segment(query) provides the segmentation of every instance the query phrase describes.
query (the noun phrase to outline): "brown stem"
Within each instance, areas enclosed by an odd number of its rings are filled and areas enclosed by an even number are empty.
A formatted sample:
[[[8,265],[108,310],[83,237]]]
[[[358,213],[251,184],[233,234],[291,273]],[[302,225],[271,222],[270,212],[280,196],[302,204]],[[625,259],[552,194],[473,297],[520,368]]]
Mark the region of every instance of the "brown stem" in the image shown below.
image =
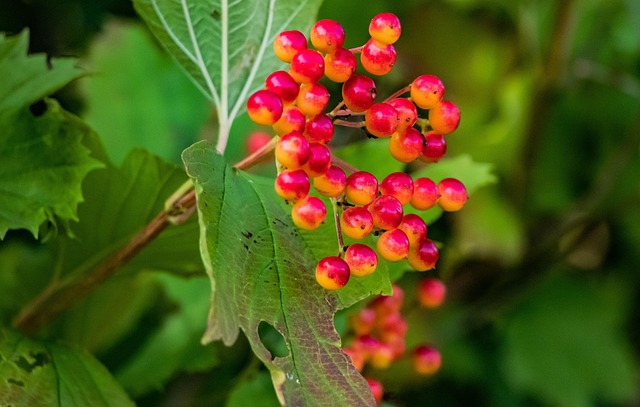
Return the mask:
[[[332,111],[328,113],[328,116],[332,118],[340,113],[342,111],[340,110],[345,104],[343,99]]]
[[[339,167],[346,172],[350,173],[354,173],[359,171],[359,169],[353,166],[347,162],[334,155],[332,155],[331,160],[333,164]]]
[[[360,53],[364,47],[364,46],[365,45],[349,49],[349,51],[355,54],[356,53]]]
[[[235,164],[233,167],[242,170],[246,170],[252,167],[263,160],[265,158],[273,151],[278,141],[279,137],[275,136],[266,144],[256,151]]]
[[[338,119],[334,119],[333,121],[334,125],[339,125],[345,127],[360,128],[364,127],[364,121],[355,122],[351,122],[346,120]]]
[[[408,85],[398,90],[386,98],[383,102],[387,102],[393,99],[398,97],[403,94],[409,92],[411,88],[411,85]]]
[[[339,210],[337,203],[338,199],[336,198],[332,198],[330,199],[332,206],[337,237],[339,249],[338,256],[341,257],[344,255],[345,248],[342,234],[341,230]]]

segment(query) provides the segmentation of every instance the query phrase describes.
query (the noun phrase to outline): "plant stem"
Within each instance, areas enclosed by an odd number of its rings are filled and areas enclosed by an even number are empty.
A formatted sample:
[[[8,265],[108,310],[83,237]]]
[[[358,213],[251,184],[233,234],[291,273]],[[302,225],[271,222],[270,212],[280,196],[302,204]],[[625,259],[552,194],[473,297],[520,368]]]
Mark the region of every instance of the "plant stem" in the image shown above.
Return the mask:
[[[340,110],[344,105],[344,100],[342,100],[332,111],[328,113],[328,116],[332,118],[337,115],[340,111]]]
[[[343,256],[345,249],[343,238],[341,230],[340,221],[339,209],[337,203],[339,198],[330,198],[332,205],[333,212],[337,238],[338,242],[339,250],[338,256],[341,257]]]
[[[398,90],[386,98],[383,102],[387,102],[393,99],[398,97],[403,94],[409,92],[411,88],[411,85],[408,85]]]
[[[353,166],[347,162],[334,155],[332,155],[331,160],[333,164],[339,167],[343,170],[349,173],[354,173],[359,171],[359,169]]]
[[[335,125],[339,125],[345,127],[360,128],[364,127],[364,121],[355,122],[351,122],[346,120],[338,119],[336,119],[332,121]]]
[[[234,165],[234,168],[242,170],[248,169],[252,167],[256,164],[260,162],[270,154],[274,149],[279,138],[280,137],[274,136],[269,142],[253,153],[243,159]]]

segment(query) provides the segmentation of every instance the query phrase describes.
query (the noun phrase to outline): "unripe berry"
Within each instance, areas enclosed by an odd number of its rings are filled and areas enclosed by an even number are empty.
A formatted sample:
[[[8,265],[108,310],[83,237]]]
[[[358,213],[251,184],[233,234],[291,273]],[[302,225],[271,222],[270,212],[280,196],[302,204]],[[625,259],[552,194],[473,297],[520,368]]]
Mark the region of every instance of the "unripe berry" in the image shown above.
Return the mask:
[[[398,126],[398,113],[391,105],[384,103],[377,103],[370,107],[365,114],[365,125],[368,132],[377,137],[387,137],[392,135],[396,130]]]
[[[307,120],[305,126],[304,135],[310,142],[327,143],[331,140],[334,134],[334,126],[330,117],[326,114],[321,113]]]
[[[344,257],[345,262],[348,264],[352,275],[358,277],[363,277],[372,274],[375,270],[378,263],[378,259],[375,251],[365,244],[356,243],[349,246],[346,251]]]
[[[373,309],[369,308],[363,308],[358,312],[352,315],[351,320],[351,327],[356,335],[365,335],[370,333],[374,329],[376,322],[376,313]],[[353,269],[352,272],[353,275]]]
[[[445,155],[446,151],[446,143],[445,139],[443,135],[436,133],[430,132],[425,135],[425,142],[422,150],[422,154],[420,160],[424,162],[433,163],[437,162]]]
[[[245,145],[246,152],[249,154],[253,154],[260,149],[265,145],[270,142],[273,136],[267,132],[261,131],[252,132],[247,138]]]
[[[401,222],[403,215],[402,205],[398,199],[390,195],[384,195],[375,199],[368,207],[368,209],[372,214],[374,226],[384,230],[388,230],[396,228]]]
[[[308,196],[300,200],[293,205],[291,213],[294,224],[301,229],[309,230],[313,230],[319,227],[326,220],[326,206],[320,199],[314,196],[308,195]]]
[[[297,83],[305,83],[316,82],[324,75],[324,58],[316,50],[306,49],[298,52],[291,61],[290,66],[290,73]]]
[[[283,110],[283,105],[281,100],[278,95],[268,90],[259,90],[250,96],[247,102],[247,111],[251,120],[256,123],[262,125],[271,125],[277,122],[281,117]]]
[[[281,137],[278,141],[275,148],[275,156],[278,162],[289,169],[297,169],[302,167],[308,160],[310,150],[309,143],[300,132],[292,132]]]
[[[456,130],[460,121],[460,112],[457,106],[452,102],[444,100],[432,108],[429,112],[429,123],[435,132],[445,135],[450,133]]]
[[[347,49],[341,48],[334,51],[336,52],[326,54],[324,58],[325,64],[325,75],[331,80],[337,83],[342,83],[348,80],[355,72],[357,65],[356,57]]]
[[[430,308],[437,308],[444,302],[446,295],[446,286],[442,281],[436,278],[426,278],[421,280],[417,288],[417,296],[420,303],[423,307]]]
[[[302,133],[306,122],[306,118],[304,114],[301,110],[294,106],[288,106],[284,108],[284,109],[282,114],[280,118],[272,127],[276,134],[282,136],[286,134],[290,133],[294,131]]]
[[[331,167],[331,153],[328,147],[320,143],[315,143],[311,142],[310,147],[309,160],[304,164],[303,169],[309,177],[317,177],[325,173]]]
[[[358,74],[353,74],[350,79],[343,84],[342,91],[343,100],[347,108],[354,112],[363,112],[370,108],[374,103],[377,93],[374,81],[370,78],[366,76]]]
[[[414,180],[414,192],[410,204],[415,208],[419,210],[426,210],[431,208],[436,205],[440,196],[437,184],[429,178],[422,177]]]
[[[431,109],[440,103],[445,92],[444,86],[441,80],[437,76],[431,75],[421,75],[412,82],[410,93],[412,101],[419,107],[423,109]]]
[[[414,349],[412,357],[414,368],[417,373],[424,375],[431,375],[435,373],[440,369],[441,363],[441,356],[439,352],[435,347],[428,345],[419,345]]]
[[[451,212],[460,210],[464,205],[468,199],[468,195],[464,184],[455,178],[445,178],[438,183],[438,190],[440,194],[440,197],[437,204],[445,211]]]
[[[414,269],[418,271],[426,271],[434,268],[437,262],[439,254],[435,243],[427,238],[420,242],[419,245],[411,247],[408,256],[408,264]]]
[[[396,262],[406,258],[409,254],[409,250],[410,244],[407,236],[401,229],[391,229],[381,234],[377,242],[377,251],[381,257],[391,262]]]
[[[407,236],[410,243],[410,247],[416,247],[420,242],[426,238],[428,229],[426,224],[423,219],[419,216],[415,214],[408,214],[403,217],[402,221],[398,227],[398,229],[403,230]]]
[[[402,172],[394,172],[385,177],[380,184],[379,188],[381,195],[390,195],[396,197],[403,206],[409,203],[412,197],[414,188],[413,181],[409,174]]]
[[[395,47],[390,44],[384,44],[373,39],[370,39],[363,47],[360,57],[361,64],[366,71],[374,75],[380,76],[389,73],[392,69],[396,60],[396,54]]]
[[[376,15],[371,21],[369,27],[369,35],[376,40],[386,44],[393,44],[398,40],[401,34],[401,25],[398,17],[391,13],[386,12]]]
[[[312,117],[317,115],[323,113],[329,103],[330,97],[329,91],[322,84],[313,82],[315,83],[306,83],[301,86],[296,102],[296,106],[307,116]]]
[[[376,197],[378,193],[378,181],[371,173],[363,171],[358,171],[348,176],[345,191],[347,199],[352,203],[356,205],[366,205],[372,202]]]
[[[337,21],[325,19],[327,20],[320,20],[315,23],[311,30],[310,39],[314,47],[319,51],[325,53],[330,53],[334,52],[338,49],[341,49],[345,40],[345,33],[343,28]]]
[[[284,104],[289,104],[294,102],[299,92],[300,85],[298,84],[288,72],[282,71],[275,71],[266,78],[265,83],[265,89],[269,90],[278,95]]]
[[[362,239],[371,233],[373,226],[373,218],[370,212],[363,207],[351,207],[344,210],[340,218],[340,222],[342,233],[353,239]]]
[[[390,154],[397,160],[404,163],[409,163],[420,157],[423,151],[424,138],[418,130],[412,127],[409,127],[402,131],[397,131],[390,137],[389,148]]]
[[[289,63],[298,52],[302,50],[307,49],[308,45],[306,37],[302,32],[295,30],[283,31],[277,35],[274,41],[274,51],[277,57],[284,62]]]
[[[335,256],[331,256],[321,259],[316,268],[316,280],[322,287],[328,290],[337,290],[343,288],[349,280],[350,276],[350,272],[349,267],[346,262],[339,257]]]
[[[307,196],[310,189],[310,180],[306,173],[300,169],[294,170],[286,170],[281,172],[276,178],[274,186],[277,194],[282,198],[288,201],[297,201]]]
[[[370,378],[366,378],[367,382],[372,393],[375,401],[378,404],[382,403],[384,394],[384,392],[382,384],[378,381],[374,379]]]
[[[416,122],[418,117],[418,113],[416,108],[413,102],[406,98],[395,98],[387,102],[390,105],[397,111],[398,115],[398,126],[397,131],[402,131],[407,128],[413,126]]]
[[[313,184],[315,188],[321,195],[334,198],[340,196],[344,191],[346,183],[346,176],[343,170],[339,167],[332,165],[326,173],[313,179]]]

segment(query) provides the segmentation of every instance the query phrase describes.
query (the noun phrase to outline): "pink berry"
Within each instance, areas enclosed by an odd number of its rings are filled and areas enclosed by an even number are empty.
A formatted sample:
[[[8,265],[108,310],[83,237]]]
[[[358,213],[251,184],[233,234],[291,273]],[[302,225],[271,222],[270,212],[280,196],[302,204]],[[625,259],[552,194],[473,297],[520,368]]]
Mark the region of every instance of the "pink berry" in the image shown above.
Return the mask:
[[[278,95],[284,104],[289,104],[295,101],[299,91],[300,86],[293,78],[290,74],[284,71],[275,71],[266,78],[265,83],[265,89],[269,90]]]
[[[440,197],[437,204],[445,211],[451,212],[460,210],[464,205],[468,199],[468,195],[464,184],[455,178],[445,178],[438,183],[438,190],[440,194]]]
[[[357,65],[356,58],[351,51],[341,48],[333,52],[325,55],[325,75],[331,80],[338,83],[342,83],[348,80],[355,72]]]
[[[348,264],[338,256],[330,256],[322,259],[316,267],[316,280],[322,287],[328,290],[337,290],[343,288],[349,280],[350,276],[350,272]]]
[[[296,106],[307,116],[312,117],[317,115],[323,113],[329,103],[330,97],[329,91],[322,84],[313,82],[314,83],[306,83],[301,86],[296,102]]]
[[[430,132],[425,135],[425,141],[422,152],[421,161],[426,162],[430,162],[434,163],[439,161],[446,153],[446,143],[445,139],[443,135],[436,133]]]
[[[402,131],[408,128],[413,126],[416,122],[418,117],[418,113],[414,103],[410,100],[406,98],[395,98],[386,103],[393,107],[397,111],[398,115],[398,126],[397,131]]]
[[[364,46],[360,55],[360,61],[365,70],[371,74],[380,76],[389,73],[392,69],[396,61],[396,53],[394,45],[386,44],[370,39]]]
[[[414,247],[418,245],[423,240],[426,238],[428,229],[426,224],[423,219],[419,216],[415,214],[406,214],[397,228],[405,232],[409,240],[410,247]]]
[[[452,102],[444,100],[432,108],[429,113],[429,123],[435,132],[445,135],[451,133],[457,129],[460,121],[460,112],[457,106]]]
[[[410,248],[408,256],[408,264],[414,269],[418,271],[426,271],[434,268],[437,262],[439,254],[435,243],[428,238],[421,241],[419,245]]]
[[[369,308],[363,308],[358,312],[352,315],[350,322],[352,323],[350,325],[353,330],[355,334],[359,336],[368,334],[374,329],[376,322],[376,313],[373,309]]]
[[[277,143],[275,149],[275,156],[278,162],[289,169],[297,169],[302,167],[308,160],[310,150],[309,143],[301,133],[295,131],[282,136]]]
[[[412,127],[409,127],[401,131],[396,131],[391,137],[389,143],[389,153],[397,160],[404,163],[408,163],[413,161],[420,157],[423,151],[424,139],[421,133],[416,129]]]
[[[314,196],[309,195],[294,204],[292,208],[292,218],[295,225],[302,229],[309,230],[313,230],[319,227],[326,220],[326,206],[320,199]]]
[[[319,114],[307,120],[305,127],[304,134],[310,142],[327,143],[331,140],[334,134],[334,126],[330,117],[325,114]]]
[[[365,244],[356,243],[349,246],[346,251],[344,257],[345,262],[348,264],[352,275],[358,277],[363,277],[372,274],[375,270],[378,263],[378,259],[375,251]]]
[[[345,190],[346,198],[352,203],[356,205],[366,205],[372,202],[378,194],[378,181],[371,173],[363,171],[359,171],[351,174],[347,179],[347,184]]]
[[[404,231],[397,229],[392,229],[385,232],[378,238],[377,245],[377,250],[381,257],[391,262],[396,262],[406,258],[409,254],[410,243]]]
[[[423,344],[416,347],[413,352],[413,364],[417,373],[424,375],[433,375],[441,368],[441,356],[438,350],[432,346]]]
[[[343,28],[337,21],[325,19],[326,20],[320,20],[315,23],[311,30],[310,39],[314,47],[319,51],[325,53],[331,53],[342,48],[345,40],[345,33]]]
[[[276,177],[275,186],[276,193],[282,198],[288,201],[297,201],[307,196],[310,189],[310,180],[306,173],[300,169],[288,170],[283,171]]]
[[[280,119],[283,111],[283,105],[281,100],[278,95],[268,90],[259,90],[250,96],[247,102],[247,111],[251,120],[260,125],[272,125]]]
[[[382,403],[384,394],[384,390],[382,384],[378,381],[374,379],[370,378],[366,378],[367,382],[372,393],[375,401],[378,404]]]
[[[436,205],[440,196],[437,184],[429,178],[422,177],[414,180],[414,192],[410,204],[415,208],[419,210],[426,210],[431,208]]]
[[[382,195],[390,195],[396,197],[402,205],[408,204],[412,198],[414,186],[412,178],[409,174],[402,172],[394,172],[385,177],[380,184],[379,188]]]
[[[396,228],[401,222],[403,215],[403,211],[401,202],[393,196],[389,195],[384,195],[375,199],[368,207],[368,208],[372,215],[374,224],[377,227],[383,230],[388,230]]]
[[[373,80],[366,76],[358,74],[353,74],[351,78],[344,83],[342,89],[342,94],[344,102],[347,108],[354,112],[364,112],[373,105],[377,94],[375,84]]]
[[[351,207],[344,210],[340,217],[340,222],[342,233],[353,239],[362,239],[371,233],[373,229],[373,217],[369,211],[363,207]]]
[[[371,21],[369,27],[369,35],[376,40],[386,44],[393,44],[398,40],[401,34],[401,26],[399,18],[393,14],[388,12],[387,12],[376,15]]]
[[[286,134],[290,133],[294,131],[302,133],[304,130],[304,126],[306,122],[306,118],[304,114],[301,110],[294,106],[288,106],[284,108],[282,115],[277,122],[273,124],[272,128],[276,134],[282,136]]]
[[[417,288],[417,296],[420,303],[423,307],[430,308],[437,308],[444,302],[446,295],[446,286],[442,281],[436,278],[426,278],[421,280]]]
[[[311,142],[310,147],[309,160],[304,164],[303,169],[308,175],[310,177],[317,177],[327,172],[331,165],[331,153],[328,147],[323,144]]]
[[[371,106],[365,113],[365,125],[368,132],[377,137],[387,137],[392,135],[396,130],[398,126],[398,113],[391,105],[384,103],[378,103]]]
[[[344,191],[346,183],[346,176],[343,170],[339,167],[332,165],[327,172],[320,176],[314,178],[313,183],[314,187],[321,195],[334,198],[340,196]]]
[[[316,50],[306,49],[298,52],[293,58],[290,64],[290,75],[299,83],[305,83],[316,82],[324,75],[324,58]]]
[[[274,51],[277,57],[284,62],[288,63],[292,60],[296,53],[302,50],[307,49],[308,45],[307,40],[303,33],[299,31],[294,30],[290,31],[285,31],[278,34],[274,41]]]
[[[266,132],[262,131],[255,131],[250,134],[247,138],[245,147],[247,154],[252,154],[259,150],[264,146],[270,142],[273,137],[272,135]]]
[[[410,93],[412,101],[419,107],[423,109],[431,109],[440,103],[445,92],[444,85],[438,77],[433,75],[421,75],[412,82]]]

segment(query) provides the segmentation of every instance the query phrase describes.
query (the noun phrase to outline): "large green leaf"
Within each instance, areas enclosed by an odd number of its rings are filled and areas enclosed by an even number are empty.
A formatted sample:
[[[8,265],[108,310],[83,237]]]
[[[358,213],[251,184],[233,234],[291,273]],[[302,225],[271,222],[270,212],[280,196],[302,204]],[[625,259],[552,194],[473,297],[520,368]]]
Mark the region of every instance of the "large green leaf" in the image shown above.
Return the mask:
[[[247,0],[239,1],[217,0],[134,0],[135,7],[157,38],[177,60],[207,97],[217,106],[221,139],[225,138],[234,119],[244,110],[247,97],[254,91],[261,88],[266,75],[283,67],[283,63],[276,58],[272,49],[273,40],[278,33],[284,30],[298,29],[306,31],[310,26],[322,0]],[[225,140],[218,143],[218,149],[224,152]]]
[[[66,224],[71,220],[77,220],[77,206],[83,200],[81,184],[86,175],[91,171],[102,166],[100,162],[90,156],[90,150],[83,145],[83,139],[93,137],[91,129],[74,116],[66,112],[54,101],[47,100],[45,113],[36,117],[27,107],[17,110],[0,113],[0,192],[0,240],[9,229],[27,229],[38,238],[40,226],[48,220],[54,227],[59,223]]]
[[[12,331],[0,329],[0,405],[7,406],[59,407],[111,406],[115,407],[134,406],[134,404],[106,369],[90,355],[84,351],[63,345],[35,342]]]
[[[212,293],[209,326],[203,340],[207,342],[220,339],[227,344],[233,344],[242,328],[256,354],[271,371],[274,384],[282,402],[295,406],[354,406],[375,405],[366,383],[341,350],[340,338],[333,325],[333,316],[338,307],[338,300],[335,295],[322,289],[316,282],[314,276],[315,258],[290,220],[290,215],[283,210],[273,189],[272,181],[248,175],[230,168],[211,145],[201,141],[184,151],[183,158],[189,175],[193,178],[198,198],[198,207],[201,230],[201,253],[211,280]],[[274,358],[261,342],[258,329],[262,320],[274,327],[283,337],[289,352],[287,356]]]

